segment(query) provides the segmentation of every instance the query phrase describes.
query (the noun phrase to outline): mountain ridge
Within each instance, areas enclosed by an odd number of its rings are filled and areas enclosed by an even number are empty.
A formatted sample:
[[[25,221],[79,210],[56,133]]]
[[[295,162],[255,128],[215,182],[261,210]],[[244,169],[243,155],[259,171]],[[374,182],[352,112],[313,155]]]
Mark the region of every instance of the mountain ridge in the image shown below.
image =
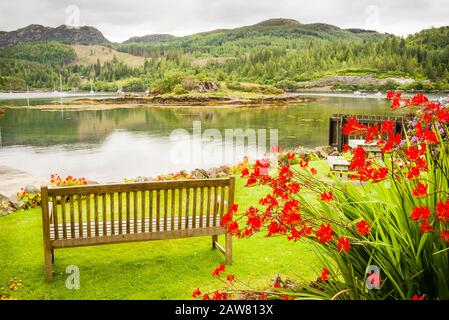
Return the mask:
[[[174,36],[170,34],[149,34],[142,36],[134,36],[118,44],[141,43],[148,43],[162,41],[182,39],[187,39],[194,37],[219,33],[226,33],[228,34],[246,32],[254,32],[262,34],[273,30],[282,34],[282,36],[291,37],[313,36],[322,33],[325,37],[358,38],[365,39],[364,35],[368,34],[372,36],[382,37],[384,34],[371,30],[365,30],[360,28],[348,29],[342,29],[336,26],[324,23],[315,23],[303,24],[295,19],[277,18],[269,19],[250,25],[226,29],[219,29],[200,32],[180,37]],[[94,27],[90,26],[83,26],[78,28],[74,28],[64,25],[56,27],[50,27],[37,24],[30,24],[30,25],[11,31],[0,31],[0,47],[8,46],[26,42],[48,41],[53,40],[71,44],[108,44],[113,43],[105,37],[101,31]]]
[[[25,27],[9,32],[1,31],[0,34],[0,47],[3,47],[28,42],[49,41],[53,40],[73,44],[77,43],[84,44],[107,44],[111,42],[104,37],[102,33],[96,28],[89,26],[83,26],[79,28],[72,28],[65,25],[61,25],[57,27],[48,27],[37,24],[32,24]]]

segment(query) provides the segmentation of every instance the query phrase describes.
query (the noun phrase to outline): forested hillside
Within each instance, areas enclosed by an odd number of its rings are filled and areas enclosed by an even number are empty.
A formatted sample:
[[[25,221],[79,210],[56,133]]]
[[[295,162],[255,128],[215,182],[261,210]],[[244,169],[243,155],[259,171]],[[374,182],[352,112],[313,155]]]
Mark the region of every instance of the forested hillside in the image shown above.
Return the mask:
[[[131,64],[121,57],[102,62],[94,55],[101,50],[92,51],[88,61],[93,63],[78,63],[73,46],[53,41],[21,44],[0,49],[0,90],[23,90],[28,86],[35,89],[52,88],[59,82],[59,74],[62,75],[65,89],[78,88],[88,90],[92,82],[96,90],[116,90],[120,86],[126,91],[144,91],[150,88],[153,93],[188,93],[201,82],[209,81],[235,88],[247,82],[273,86],[284,89],[304,88],[306,83],[326,77],[339,76],[362,76],[369,75],[374,79],[388,79],[369,84],[358,83],[347,86],[337,83],[331,84],[333,88],[379,90],[394,88],[427,90],[438,89],[449,89],[449,27],[430,29],[405,38],[358,29],[345,30],[325,24],[312,24],[304,25],[294,20],[272,19],[255,25],[229,30],[217,30],[184,37],[147,37],[135,38],[137,42],[128,42],[121,44],[108,44],[107,50],[116,50],[145,59],[143,65]],[[394,79],[414,79],[405,84]]]

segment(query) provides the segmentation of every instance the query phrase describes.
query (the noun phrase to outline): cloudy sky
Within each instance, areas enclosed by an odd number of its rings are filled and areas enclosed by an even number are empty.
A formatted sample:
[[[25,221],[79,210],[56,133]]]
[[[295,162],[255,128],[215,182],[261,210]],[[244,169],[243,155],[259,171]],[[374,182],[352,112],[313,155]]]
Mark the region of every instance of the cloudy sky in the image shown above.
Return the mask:
[[[265,19],[282,17],[295,19],[303,23],[321,22],[335,25],[344,28],[356,27],[403,35],[413,33],[429,27],[449,25],[449,0],[281,0],[128,0],[13,0],[0,0],[0,30],[9,31],[31,24],[40,24],[48,26],[57,26],[62,24],[77,25],[90,25],[99,29],[110,41],[122,41],[134,36],[156,33],[169,33],[179,36],[221,28],[230,28],[257,23]]]

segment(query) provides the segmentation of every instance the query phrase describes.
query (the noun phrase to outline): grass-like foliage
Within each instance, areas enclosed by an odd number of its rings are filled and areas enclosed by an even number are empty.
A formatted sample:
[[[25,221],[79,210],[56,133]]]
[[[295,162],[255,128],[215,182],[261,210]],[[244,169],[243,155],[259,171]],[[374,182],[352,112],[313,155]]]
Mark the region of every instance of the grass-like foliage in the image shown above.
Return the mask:
[[[298,160],[294,154],[283,155],[275,174],[271,174],[268,161],[247,162],[240,165],[240,173],[248,178],[247,186],[265,185],[270,187],[270,192],[256,205],[239,214],[237,205],[223,218],[223,225],[235,236],[245,238],[261,232],[266,232],[268,236],[285,235],[291,241],[311,241],[322,264],[323,270],[315,282],[278,280],[269,292],[253,294],[254,298],[350,299],[449,299],[449,234],[448,230],[449,214],[449,127],[449,108],[440,103],[432,101],[420,94],[411,99],[402,97],[399,93],[389,92],[387,97],[393,101],[392,108],[412,108],[417,112],[416,117],[409,125],[404,135],[394,133],[394,124],[388,121],[380,125],[368,126],[358,123],[356,119],[350,119],[343,129],[346,135],[364,135],[367,142],[376,142],[382,154],[382,161],[360,147],[353,150],[350,165],[351,181],[345,183],[335,178],[331,183],[316,177],[316,171],[303,159]],[[249,292],[239,287],[234,297],[241,297]]]

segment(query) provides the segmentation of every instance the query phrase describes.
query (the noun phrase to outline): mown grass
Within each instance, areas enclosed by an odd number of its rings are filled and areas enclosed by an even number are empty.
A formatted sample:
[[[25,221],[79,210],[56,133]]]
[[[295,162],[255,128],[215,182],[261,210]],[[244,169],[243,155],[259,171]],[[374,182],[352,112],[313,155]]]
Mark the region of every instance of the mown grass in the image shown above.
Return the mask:
[[[57,250],[54,268],[55,275],[53,283],[44,283],[41,214],[39,208],[27,211],[22,211],[0,218],[0,289],[0,294],[7,295],[17,299],[191,299],[192,290],[198,287],[204,292],[223,288],[225,284],[211,276],[211,271],[224,261],[222,254],[216,250],[211,250],[211,237],[205,237],[89,247]],[[292,243],[284,237],[268,238],[260,234],[250,239],[234,239],[233,248],[233,265],[226,267],[226,273],[231,273],[254,288],[263,289],[270,286],[274,277],[278,274],[294,277],[298,275],[306,279],[315,279],[318,266],[317,259],[307,243],[302,242]],[[237,179],[236,201],[242,209],[257,204],[258,199],[266,194],[267,190],[263,188],[244,188],[244,179]],[[80,270],[80,290],[68,290],[65,286],[66,276],[65,271],[68,265],[77,265]],[[22,283],[16,291],[9,290],[9,281],[15,277]]]

